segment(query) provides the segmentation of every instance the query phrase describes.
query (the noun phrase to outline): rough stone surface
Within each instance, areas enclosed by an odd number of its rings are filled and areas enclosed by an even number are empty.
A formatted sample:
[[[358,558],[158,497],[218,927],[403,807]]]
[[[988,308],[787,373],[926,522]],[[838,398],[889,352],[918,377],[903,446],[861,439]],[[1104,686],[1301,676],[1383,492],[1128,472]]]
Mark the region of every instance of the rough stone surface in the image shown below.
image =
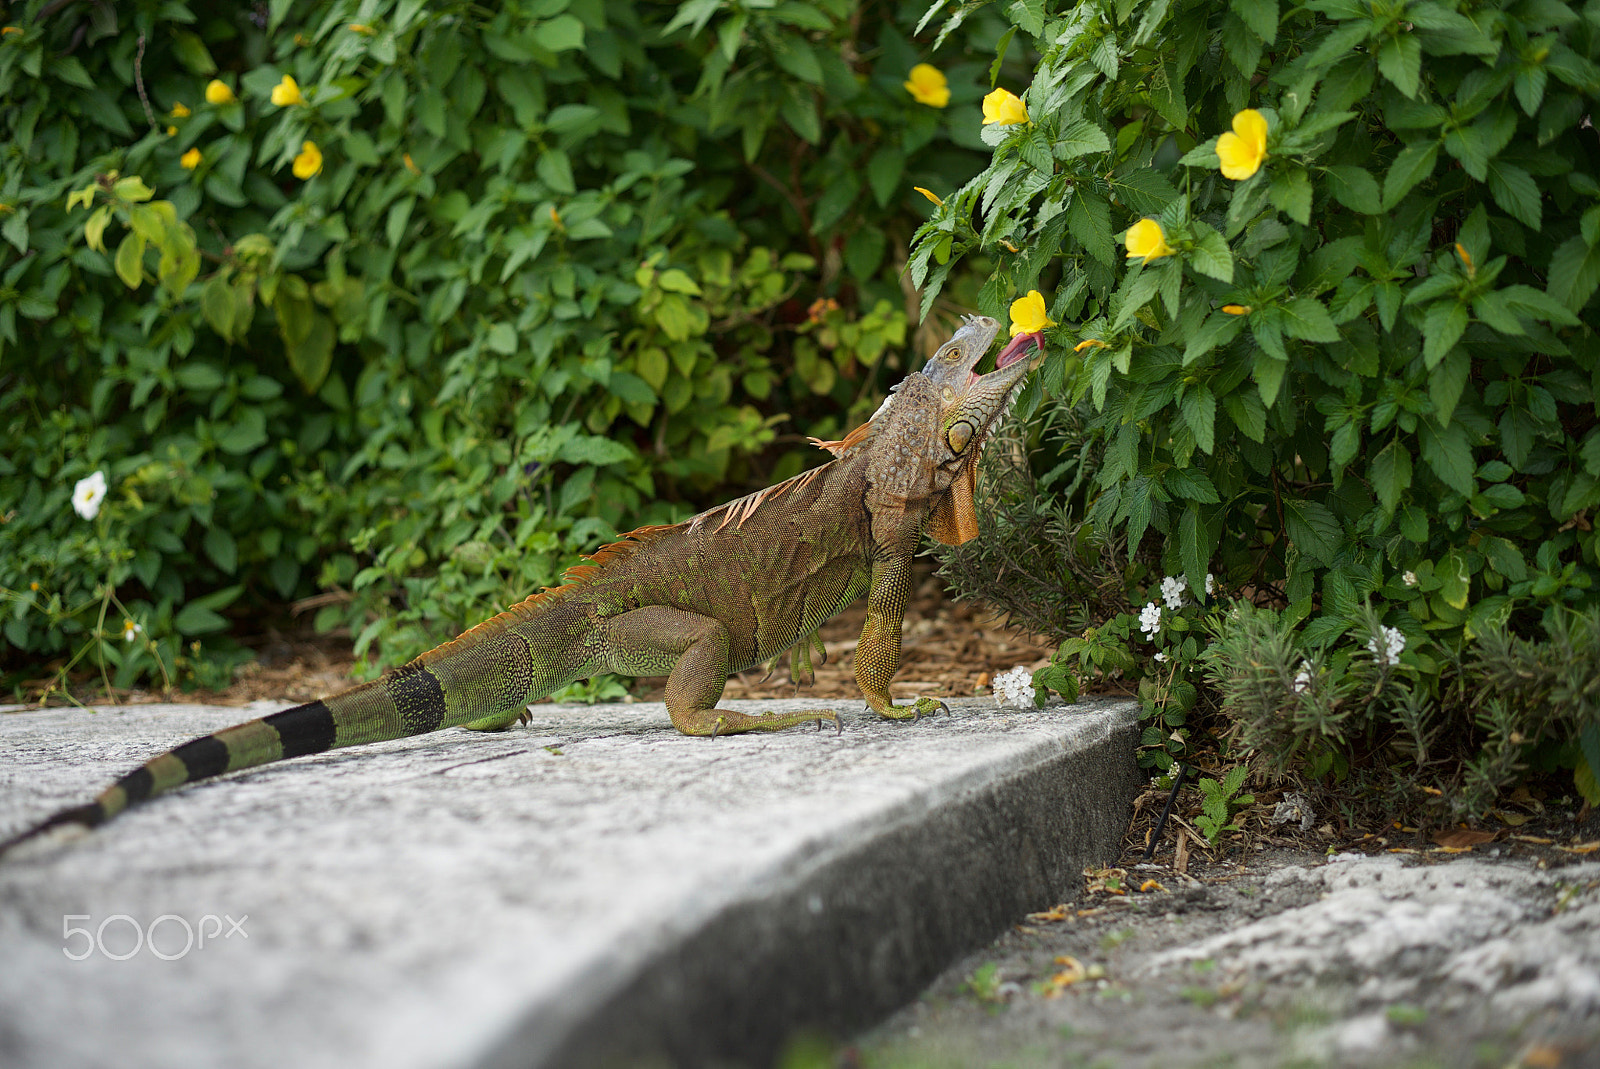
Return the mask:
[[[920,1000],[859,1040],[859,1064],[876,1069],[1004,1064],[1009,1067],[1101,1065],[1118,1069],[1341,1067],[1586,1069],[1600,1065],[1600,863],[1570,853],[1547,859],[1423,854],[1335,855],[1284,851],[1244,866],[1219,865],[1203,884],[1155,869],[1130,873],[1135,887],[1153,877],[1152,889],[1025,924],[953,965]],[[1056,982],[1077,966],[1086,980]]]
[[[1138,731],[1132,703],[1097,703],[1020,713],[977,700],[951,703],[956,715],[902,725],[856,715],[841,736],[804,730],[707,740],[677,736],[660,705],[534,706],[532,727],[494,736],[453,731],[285,762],[192,786],[70,842],[33,844],[0,861],[0,1061],[8,1069],[179,1065],[392,1067],[763,1061],[803,1027],[836,1034],[864,1026],[912,995],[956,954],[981,944],[1017,916],[1068,894],[1084,865],[1114,858],[1138,776],[1131,757]],[[0,715],[0,836],[85,799],[141,760],[188,738],[278,707],[248,709],[169,705]],[[185,949],[187,930],[207,935]]]

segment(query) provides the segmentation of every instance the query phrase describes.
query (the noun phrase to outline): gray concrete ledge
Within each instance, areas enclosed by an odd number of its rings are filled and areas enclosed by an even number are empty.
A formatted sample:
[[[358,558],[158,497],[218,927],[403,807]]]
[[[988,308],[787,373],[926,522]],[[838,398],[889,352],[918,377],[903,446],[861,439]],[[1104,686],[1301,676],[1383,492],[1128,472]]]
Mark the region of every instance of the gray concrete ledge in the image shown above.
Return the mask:
[[[84,838],[22,850],[0,862],[0,1065],[19,1069],[190,1064],[417,1067],[765,1063],[797,1032],[848,1035],[905,1002],[958,954],[982,944],[1022,913],[1068,897],[1085,865],[1114,858],[1140,776],[1132,758],[1139,731],[1133,702],[1104,702],[1021,712],[976,699],[952,703],[956,715],[900,725],[853,713],[841,737],[806,730],[709,740],[677,736],[660,705],[535,706],[532,727],[490,736],[454,731],[305,758],[225,777],[158,799]],[[277,706],[247,710],[173,705],[0,714],[0,836],[80,800],[155,751]],[[185,950],[185,928],[247,916],[244,932]],[[770,709],[822,702],[727,703]],[[64,937],[64,925],[99,933]],[[135,951],[134,928],[151,937]]]

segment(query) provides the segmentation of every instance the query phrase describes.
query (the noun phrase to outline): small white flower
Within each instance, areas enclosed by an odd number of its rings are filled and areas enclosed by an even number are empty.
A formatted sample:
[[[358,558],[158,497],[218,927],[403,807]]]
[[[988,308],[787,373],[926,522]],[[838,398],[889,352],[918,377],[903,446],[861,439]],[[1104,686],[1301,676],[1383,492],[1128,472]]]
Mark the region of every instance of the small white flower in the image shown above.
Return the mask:
[[[1018,665],[996,677],[993,683],[993,690],[997,705],[1024,708],[1034,708],[1036,704],[1036,692],[1033,684],[1031,671],[1025,666]]]
[[[1150,602],[1141,610],[1139,618],[1141,632],[1152,638],[1159,632],[1161,624],[1161,607],[1154,602]]]
[[[1162,663],[1168,661],[1168,655],[1163,651],[1157,651],[1154,655],[1154,661]]]
[[[1293,690],[1297,693],[1302,692],[1307,689],[1314,677],[1310,665],[1303,662],[1301,669],[1294,678],[1293,683]]]
[[[1207,573],[1205,580],[1205,592],[1208,597],[1214,595],[1215,591],[1215,576],[1211,573]]]
[[[125,619],[123,626],[123,637],[126,642],[131,643],[135,640],[136,636],[140,634],[144,631],[142,625],[130,619]]]
[[[1183,576],[1173,577],[1169,576],[1163,578],[1161,585],[1161,595],[1168,608],[1175,611],[1182,607],[1182,594],[1187,586],[1187,579]]]
[[[98,471],[76,482],[72,497],[73,508],[83,519],[90,520],[95,518],[107,493],[107,482],[103,472]]]
[[[1399,655],[1406,647],[1406,638],[1398,628],[1381,627],[1381,634],[1370,639],[1366,648],[1373,654],[1379,665],[1389,665],[1398,663]]]
[[[1415,571],[1408,570],[1403,573],[1402,580],[1407,587],[1415,587],[1419,583]]]

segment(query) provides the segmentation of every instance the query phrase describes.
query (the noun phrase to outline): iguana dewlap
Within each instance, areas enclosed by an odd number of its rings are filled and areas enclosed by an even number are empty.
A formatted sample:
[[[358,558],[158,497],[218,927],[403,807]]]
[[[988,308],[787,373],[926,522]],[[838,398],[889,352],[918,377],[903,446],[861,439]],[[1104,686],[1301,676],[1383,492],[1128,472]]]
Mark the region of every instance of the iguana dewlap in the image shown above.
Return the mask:
[[[91,803],[64,811],[1,845],[0,852],[53,827],[99,825],[128,807],[188,782],[291,757],[459,726],[502,729],[525,715],[527,704],[575,680],[603,673],[668,676],[664,700],[673,724],[684,734],[710,736],[839,720],[833,709],[752,715],[716,707],[728,676],[770,660],[792,646],[795,675],[807,674],[819,625],[865,595],[867,618],[856,650],[855,677],[868,705],[883,717],[906,719],[934,711],[941,703],[923,697],[904,707],[893,704],[887,687],[899,664],[901,623],[910,588],[911,562],[924,532],[953,545],[976,535],[973,495],[977,458],[987,432],[1007,407],[1042,341],[1037,334],[1021,334],[997,356],[996,370],[981,376],[973,372],[1000,328],[995,319],[969,317],[923,370],[904,379],[872,419],[839,442],[820,442],[835,458],[805,473],[675,525],[639,528],[569,570],[562,585],[545,590],[376,681],[183,743],[124,776]]]

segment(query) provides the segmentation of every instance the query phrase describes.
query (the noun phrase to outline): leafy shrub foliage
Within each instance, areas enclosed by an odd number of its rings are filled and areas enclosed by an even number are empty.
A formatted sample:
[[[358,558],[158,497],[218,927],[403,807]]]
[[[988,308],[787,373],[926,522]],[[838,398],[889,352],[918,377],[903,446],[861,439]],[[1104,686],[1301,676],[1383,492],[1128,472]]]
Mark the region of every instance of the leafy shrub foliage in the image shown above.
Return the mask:
[[[1384,765],[1404,784],[1432,786],[1451,815],[1481,809],[1533,763],[1565,764],[1593,802],[1596,766],[1579,740],[1600,741],[1596,704],[1578,699],[1547,715],[1503,688],[1509,663],[1542,663],[1539,643],[1581,633],[1567,615],[1600,605],[1600,422],[1595,418],[1600,342],[1589,323],[1600,278],[1600,141],[1587,118],[1600,92],[1600,11],[1546,0],[1092,0],[1071,4],[1018,0],[1004,9],[1042,56],[1022,94],[1027,120],[985,126],[994,157],[985,172],[953,192],[917,236],[909,266],[929,301],[958,259],[981,251],[997,261],[979,302],[991,314],[1031,288],[1053,293],[1054,352],[1020,412],[1070,407],[1096,451],[1092,490],[1057,528],[1082,520],[1148,565],[1123,574],[1132,605],[1158,603],[1158,579],[1186,577],[1187,605],[1201,605],[1208,572],[1241,610],[1215,614],[1206,672],[1246,742],[1319,775]],[[1149,675],[1149,649],[1168,650],[1167,635],[1134,630],[1131,612],[1105,625]],[[1143,688],[1153,713],[1171,712],[1175,688]],[[1195,673],[1204,643],[1176,652],[1180,676]],[[1595,651],[1577,642],[1582,678],[1600,678]],[[1157,732],[1146,761],[1165,768],[1171,756]],[[1060,464],[1046,435],[1036,472]]]
[[[14,4],[0,44],[5,154],[0,204],[0,556],[6,668],[17,680],[91,653],[117,681],[190,673],[237,617],[316,591],[319,627],[349,626],[374,664],[400,661],[557,577],[574,554],[623,527],[675,519],[731,489],[800,468],[799,433],[835,434],[873,404],[908,332],[898,253],[929,208],[912,187],[957,185],[982,165],[977,103],[983,61],[963,59],[974,41],[990,53],[1004,23],[980,17],[940,54],[950,98],[940,106],[919,102],[901,84],[929,54],[908,42],[900,12],[828,0],[759,5],[643,5],[624,0],[521,0],[489,6],[409,0],[241,5],[64,5]],[[75,483],[104,471],[110,492],[92,521],[67,507]],[[144,629],[121,643],[120,617]]]

